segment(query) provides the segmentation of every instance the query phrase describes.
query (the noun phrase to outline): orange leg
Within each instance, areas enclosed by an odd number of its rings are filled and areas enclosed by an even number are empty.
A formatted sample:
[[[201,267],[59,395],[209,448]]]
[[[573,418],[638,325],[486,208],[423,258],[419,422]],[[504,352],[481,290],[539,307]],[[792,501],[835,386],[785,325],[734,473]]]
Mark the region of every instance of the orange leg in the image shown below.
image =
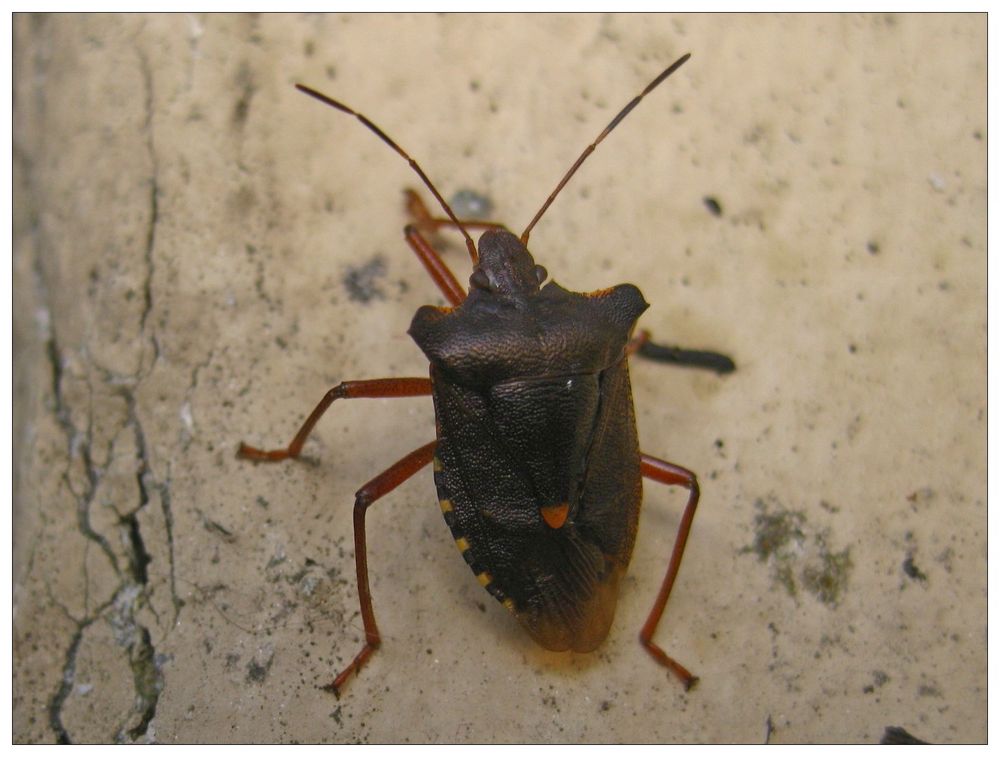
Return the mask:
[[[406,209],[413,221],[404,230],[406,241],[425,267],[435,283],[452,306],[458,306],[466,297],[466,292],[438,253],[425,237],[443,228],[459,228],[452,219],[432,216],[420,197],[413,189],[404,190]],[[462,227],[470,229],[504,228],[499,224],[477,221],[461,221]]]
[[[695,474],[687,469],[641,453],[641,472],[643,476],[667,485],[678,485],[689,489],[689,497],[679,527],[667,571],[652,609],[640,632],[640,641],[650,654],[660,663],[672,671],[682,681],[687,691],[698,681],[697,677],[693,675],[682,665],[666,654],[652,639],[662,615],[677,575],[699,498],[699,486]]]
[[[316,424],[332,403],[338,399],[371,398],[384,398],[428,396],[432,391],[430,378],[387,378],[344,382],[329,390],[314,409],[287,448],[264,450],[241,443],[237,452],[238,457],[255,461],[278,461],[298,457],[306,440]]]
[[[408,225],[404,232],[407,241],[449,303],[453,306],[458,306],[466,297],[466,293],[454,275],[442,259],[439,254],[421,234],[416,225]]]
[[[449,218],[432,216],[417,192],[407,188],[404,192],[406,209],[414,224],[423,232],[427,234],[433,233],[442,228],[457,228],[456,223]],[[501,229],[505,227],[501,224],[491,222],[472,220],[461,220],[461,225],[467,229]]]
[[[436,441],[427,444],[412,452],[363,486],[356,494],[354,513],[355,550],[360,607],[365,629],[365,645],[350,664],[326,688],[336,694],[350,676],[358,671],[380,644],[380,638],[374,616],[368,579],[365,525],[365,516],[368,506],[400,485],[432,460]],[[314,409],[287,448],[264,450],[241,444],[237,456],[256,461],[279,461],[298,457],[308,436],[322,415],[336,399],[405,397],[431,395],[431,383],[429,378],[392,378],[344,382],[331,389]]]
[[[354,526],[357,578],[360,606],[365,632],[365,642],[361,650],[347,667],[338,674],[334,681],[323,688],[338,696],[347,680],[358,672],[380,645],[380,635],[376,624],[368,578],[365,517],[367,509],[373,502],[389,493],[433,460],[436,441],[432,441],[409,454],[367,483],[357,492],[354,508]]]

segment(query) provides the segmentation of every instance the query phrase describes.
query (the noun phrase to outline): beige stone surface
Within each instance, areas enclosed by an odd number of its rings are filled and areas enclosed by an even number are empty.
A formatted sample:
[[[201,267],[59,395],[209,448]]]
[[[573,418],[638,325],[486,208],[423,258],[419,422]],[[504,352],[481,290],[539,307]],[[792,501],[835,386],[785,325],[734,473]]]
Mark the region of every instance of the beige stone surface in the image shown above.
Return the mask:
[[[20,742],[876,742],[889,724],[936,743],[986,740],[986,16],[86,16],[14,17],[14,740]],[[283,445],[326,390],[342,379],[424,374],[425,362],[405,331],[417,306],[442,300],[402,241],[401,188],[417,183],[405,163],[357,123],[298,94],[291,85],[304,80],[365,111],[417,157],[447,197],[468,188],[493,198],[496,218],[520,230],[569,165],[625,101],[675,57],[690,50],[694,57],[602,144],[532,234],[532,252],[558,282],[581,291],[632,280],[652,304],[641,323],[665,341],[731,352],[740,369],[726,378],[635,360],[632,374],[642,448],[698,471],[704,494],[679,580],[657,639],[702,678],[687,694],[635,640],[661,578],[685,495],[648,484],[638,543],[610,639],[590,656],[539,650],[465,567],[439,514],[430,473],[420,473],[369,512],[371,586],[385,645],[339,700],[318,689],[358,651],[362,634],[354,576],[351,507],[356,488],[434,433],[428,399],[339,402],[319,426],[303,463],[256,467],[233,457],[238,442]],[[447,252],[461,280],[469,274],[460,243]]]

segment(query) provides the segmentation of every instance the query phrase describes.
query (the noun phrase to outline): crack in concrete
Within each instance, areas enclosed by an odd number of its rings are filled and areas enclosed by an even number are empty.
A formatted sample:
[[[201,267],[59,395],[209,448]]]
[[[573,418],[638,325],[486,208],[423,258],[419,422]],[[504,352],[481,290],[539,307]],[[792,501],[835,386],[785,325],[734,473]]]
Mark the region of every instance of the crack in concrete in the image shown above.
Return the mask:
[[[144,430],[138,416],[138,409],[133,391],[121,386],[119,392],[125,399],[128,412],[127,424],[133,429],[139,464],[136,475],[136,479],[139,492],[139,504],[134,510],[123,517],[122,522],[128,525],[130,542],[145,555],[146,563],[135,566],[137,572],[133,573],[137,582],[145,584],[149,582],[146,567],[152,559],[145,551],[136,517],[137,513],[145,508],[150,502],[150,491],[154,490],[159,495],[161,512],[163,516],[168,554],[168,571],[171,599],[174,610],[172,624],[176,622],[183,604],[176,590],[173,532],[173,518],[170,493],[170,467],[168,462],[166,478],[161,482],[153,475],[149,463],[148,448]]]
[[[91,615],[82,620],[75,618],[72,614],[53,594],[50,586],[46,582],[46,588],[49,598],[76,627],[65,656],[62,677],[60,685],[50,701],[48,710],[50,726],[55,733],[57,744],[68,744],[72,743],[67,730],[62,722],[62,708],[72,691],[75,680],[76,660],[79,649],[85,630],[101,616],[113,600],[110,600],[100,607]]]
[[[75,674],[76,657],[86,626],[93,622],[97,618],[92,618],[84,625],[79,623],[66,652],[61,684],[49,703],[49,724],[55,734],[57,743],[62,744],[68,744],[72,743],[61,719],[61,712],[64,704],[72,691]]]
[[[168,574],[171,600],[174,610],[171,626],[175,625],[184,603],[177,592],[173,532],[174,523],[173,519],[170,486],[171,471],[169,461],[164,482],[152,481],[151,485],[159,495],[161,512],[163,516],[168,554]]]
[[[35,255],[32,264],[34,282],[43,315],[38,321],[44,343],[44,351],[51,374],[50,392],[53,399],[51,410],[57,424],[66,437],[66,469],[61,476],[64,484],[77,503],[76,514],[78,528],[84,537],[98,545],[113,567],[117,572],[117,559],[107,540],[89,525],[89,504],[100,479],[90,454],[89,439],[80,442],[81,434],[74,424],[68,404],[63,395],[65,375],[62,354],[56,337],[51,315],[51,298],[41,252],[45,246],[39,223],[32,225],[33,246]],[[72,691],[76,668],[76,660],[84,631],[102,614],[103,606],[82,621],[75,619],[64,605],[52,596],[51,586],[45,583],[50,599],[76,626],[65,653],[60,684],[49,701],[48,720],[57,742],[61,744],[72,743],[69,734],[62,721],[62,708]],[[70,468],[78,450],[84,466],[87,490],[81,494],[75,491],[70,478]],[[30,169],[25,171],[26,201],[34,208],[40,207]],[[44,96],[39,94],[38,111],[44,112]],[[86,589],[84,607],[89,605]]]
[[[136,710],[140,715],[138,725],[118,730],[115,741],[135,740],[144,736],[155,714],[164,679],[149,630],[135,619],[136,610],[144,605],[153,609],[148,596],[150,555],[143,541],[137,515],[149,502],[147,480],[149,469],[145,438],[135,412],[134,393],[124,386],[117,389],[124,397],[130,413],[125,423],[132,426],[137,440],[139,501],[135,509],[119,518],[119,524],[124,528],[127,566],[124,571],[107,538],[93,529],[90,523],[90,508],[106,468],[96,465],[90,452],[91,430],[81,433],[73,422],[63,394],[63,374],[59,348],[53,331],[49,335],[47,352],[52,366],[56,417],[67,437],[68,455],[71,460],[76,449],[84,466],[87,485],[83,493],[74,490],[68,469],[63,475],[64,482],[77,502],[77,519],[80,533],[100,547],[121,582],[111,598],[82,620],[75,620],[77,626],[66,652],[61,684],[49,702],[49,721],[59,743],[73,743],[70,734],[62,721],[62,709],[72,691],[75,678],[77,657],[85,629],[102,617],[114,628],[116,642],[127,650],[136,694]],[[179,600],[172,588],[175,610],[175,620],[180,607]]]
[[[133,581],[138,584],[143,585],[148,584],[148,566],[153,560],[146,549],[140,532],[138,520],[135,511],[120,520],[121,525],[126,529],[128,542],[131,546],[128,557],[129,566],[128,571]]]
[[[160,694],[163,688],[163,674],[152,643],[150,633],[146,627],[138,626],[139,636],[138,642],[129,648],[130,661],[134,676],[134,685],[142,712],[140,722],[128,731],[129,738],[135,740],[146,734],[150,724],[155,715]]]
[[[57,343],[54,330],[49,324],[45,350],[53,376],[54,413],[58,424],[63,430],[67,438],[67,467],[62,476],[65,485],[77,503],[76,513],[78,528],[85,537],[97,544],[108,559],[115,571],[119,572],[118,560],[106,538],[94,530],[90,522],[90,509],[104,470],[95,464],[91,452],[92,431],[90,419],[85,433],[78,430],[72,418],[70,409],[63,395],[64,374],[60,348]],[[76,492],[70,474],[71,462],[78,453],[86,480],[86,486],[83,492]]]
[[[152,73],[145,55],[139,50],[140,64],[146,91],[145,104],[147,143],[151,168],[148,223],[143,250],[146,272],[143,288],[143,305],[139,323],[142,335],[152,343],[153,358],[146,368],[142,359],[136,376],[120,377],[92,363],[101,372],[105,385],[124,398],[128,414],[123,426],[132,428],[136,445],[138,501],[134,508],[119,518],[126,564],[124,568],[107,537],[93,528],[89,512],[108,466],[112,460],[116,434],[110,439],[104,465],[96,464],[93,455],[93,407],[88,408],[87,429],[78,429],[64,391],[66,376],[63,356],[53,324],[47,324],[45,335],[46,353],[50,367],[54,417],[66,437],[67,466],[62,479],[76,502],[77,525],[81,534],[100,548],[120,582],[110,598],[80,620],[67,616],[77,625],[64,655],[61,683],[49,701],[49,723],[59,743],[72,743],[71,735],[63,720],[63,708],[72,693],[76,675],[77,660],[86,629],[101,618],[110,624],[117,644],[126,650],[135,693],[133,713],[139,717],[137,723],[131,714],[113,737],[119,742],[139,740],[149,732],[164,685],[163,656],[157,654],[150,630],[135,617],[140,608],[149,607],[159,625],[160,619],[151,602],[149,566],[154,560],[146,547],[138,517],[151,501],[151,490],[159,495],[167,541],[170,594],[174,612],[171,627],[175,624],[183,604],[176,591],[169,465],[166,478],[162,482],[152,474],[146,437],[138,415],[134,387],[151,372],[159,357],[159,345],[155,334],[147,334],[147,322],[153,310],[154,253],[159,212],[158,162],[153,138],[153,90]],[[34,262],[42,302],[51,313],[51,299],[39,253]],[[76,458],[82,463],[84,487],[78,492],[70,472]],[[45,246],[39,242],[36,248],[39,252]]]
[[[140,48],[138,53],[145,91],[144,106],[145,114],[144,129],[148,156],[151,167],[149,194],[149,210],[150,214],[145,242],[144,256],[147,268],[147,272],[143,289],[143,309],[140,318],[140,329],[145,334],[147,319],[153,308],[152,282],[154,270],[154,251],[156,240],[156,231],[159,218],[159,167],[157,153],[155,147],[153,77],[147,57]],[[158,343],[154,336],[152,340],[154,351],[154,364],[158,355]]]
[[[148,607],[147,586],[126,579],[116,594],[111,608],[106,617],[114,632],[116,642],[127,651],[136,697],[133,712],[139,715],[138,723],[129,728],[127,721],[115,735],[115,742],[124,743],[129,740],[135,741],[146,734],[149,726],[156,713],[156,709],[164,684],[162,661],[157,656],[149,629],[136,620],[135,613],[145,600]],[[144,551],[141,542],[136,548]]]

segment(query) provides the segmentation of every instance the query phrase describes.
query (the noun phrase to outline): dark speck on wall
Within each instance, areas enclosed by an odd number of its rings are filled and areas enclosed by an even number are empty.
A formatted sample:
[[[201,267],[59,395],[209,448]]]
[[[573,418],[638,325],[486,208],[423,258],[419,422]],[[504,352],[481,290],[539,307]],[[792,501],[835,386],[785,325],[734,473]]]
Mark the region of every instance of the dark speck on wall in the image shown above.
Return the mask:
[[[385,294],[379,284],[386,274],[386,264],[384,258],[380,255],[376,255],[367,262],[357,267],[348,267],[342,278],[342,282],[348,293],[349,298],[353,301],[367,304],[373,300],[381,300],[385,298]]]
[[[923,582],[927,581],[927,576],[915,564],[913,555],[912,553],[907,555],[902,565],[904,573],[911,579]]]

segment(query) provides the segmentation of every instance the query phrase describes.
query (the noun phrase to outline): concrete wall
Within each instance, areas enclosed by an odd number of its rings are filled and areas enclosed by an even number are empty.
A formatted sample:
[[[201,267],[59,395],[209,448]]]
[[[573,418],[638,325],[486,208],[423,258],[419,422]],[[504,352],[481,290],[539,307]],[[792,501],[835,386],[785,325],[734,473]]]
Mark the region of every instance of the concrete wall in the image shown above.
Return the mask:
[[[986,740],[986,16],[86,16],[14,17],[14,740],[19,742],[514,741],[877,742],[889,724],[938,743]],[[426,364],[405,331],[418,305],[443,301],[403,243],[400,189],[418,184],[406,164],[356,122],[296,93],[293,82],[311,83],[368,114],[418,159],[448,198],[465,188],[493,198],[495,218],[520,231],[568,166],[622,105],[675,57],[690,50],[693,59],[642,104],[594,154],[531,235],[532,252],[560,284],[583,292],[631,280],[652,304],[641,323],[663,341],[731,352],[740,368],[725,378],[633,360],[633,384],[642,449],[698,471],[704,494],[678,583],[656,638],[702,678],[687,694],[635,640],[663,573],[685,494],[648,483],[638,543],[610,639],[590,656],[539,650],[465,567],[439,514],[430,473],[417,475],[368,514],[371,585],[385,644],[339,700],[320,689],[361,647],[350,513],[355,489],[435,433],[429,399],[337,402],[306,447],[308,462],[258,467],[234,458],[238,442],[282,446],[327,389],[343,379],[426,374]],[[461,244],[449,238],[445,255],[463,282],[469,267]]]

